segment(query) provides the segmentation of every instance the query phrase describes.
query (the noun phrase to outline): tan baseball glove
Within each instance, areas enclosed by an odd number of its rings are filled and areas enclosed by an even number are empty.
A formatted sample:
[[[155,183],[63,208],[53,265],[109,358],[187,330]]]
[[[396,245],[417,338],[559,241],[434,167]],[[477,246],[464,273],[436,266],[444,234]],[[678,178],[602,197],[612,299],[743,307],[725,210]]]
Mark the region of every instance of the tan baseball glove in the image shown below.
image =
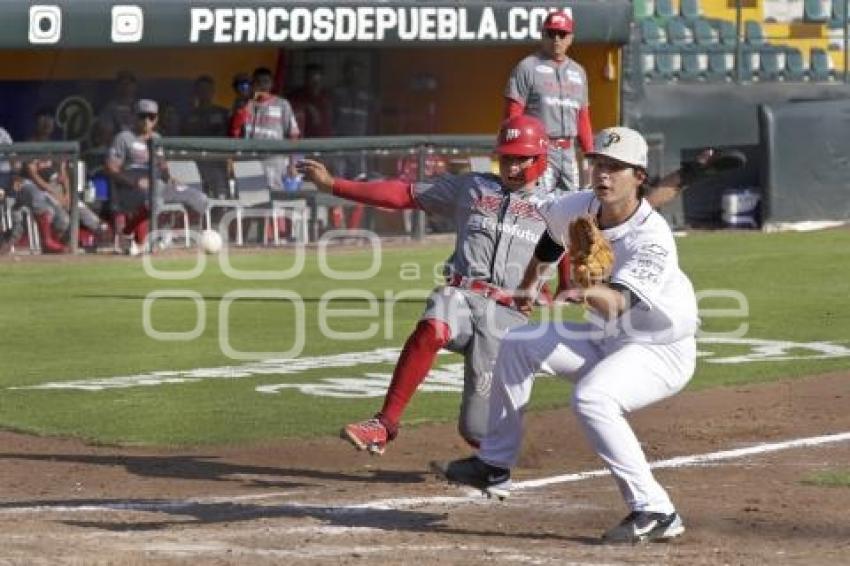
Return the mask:
[[[571,222],[568,228],[569,250],[573,281],[581,288],[587,288],[610,277],[614,261],[614,251],[597,226],[593,218],[589,216],[581,216]]]

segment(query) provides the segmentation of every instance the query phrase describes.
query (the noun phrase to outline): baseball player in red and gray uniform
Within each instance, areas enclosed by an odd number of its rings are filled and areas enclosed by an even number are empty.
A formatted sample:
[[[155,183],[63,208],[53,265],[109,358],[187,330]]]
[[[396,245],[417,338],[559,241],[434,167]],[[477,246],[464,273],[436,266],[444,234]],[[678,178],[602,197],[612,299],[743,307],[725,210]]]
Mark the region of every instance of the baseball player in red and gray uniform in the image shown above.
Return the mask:
[[[465,360],[464,383],[458,427],[461,436],[471,445],[476,447],[487,431],[491,379],[500,339],[510,329],[525,323],[525,316],[517,310],[513,294],[519,284],[524,266],[533,256],[537,238],[546,228],[537,206],[555,196],[540,184],[547,165],[548,138],[542,123],[534,117],[522,115],[507,119],[501,126],[496,151],[500,159],[500,175],[474,173],[438,176],[421,183],[399,180],[357,182],[331,176],[323,164],[306,159],[299,163],[299,170],[322,191],[373,206],[392,209],[418,209],[453,219],[457,227],[455,248],[448,262],[449,273],[445,285],[437,288],[428,299],[425,311],[403,347],[381,409],[373,418],[345,426],[340,434],[359,449],[380,455],[397,435],[402,414],[434,363],[441,348],[463,354]],[[661,199],[650,204],[660,206],[677,194],[678,171],[664,177],[653,193],[661,195]]]
[[[516,116],[501,125],[496,151],[500,158],[500,175],[473,173],[436,177],[426,182],[407,182],[400,180],[358,182],[332,177],[323,164],[310,160],[301,161],[298,168],[320,189],[338,196],[374,206],[393,209],[417,209],[454,219],[457,227],[455,249],[449,261],[446,283],[430,294],[424,314],[403,347],[381,410],[373,418],[345,426],[341,434],[360,449],[379,455],[397,434],[401,417],[412,396],[431,368],[440,349],[444,347],[465,357],[464,385],[459,420],[459,432],[467,442],[475,446],[487,430],[490,384],[500,338],[509,329],[525,323],[527,318],[515,308],[512,292],[518,284],[523,267],[531,258],[538,239],[546,227],[535,207],[538,199],[546,196],[539,182],[546,167],[548,138],[541,122],[531,116]]]
[[[254,70],[252,77],[253,97],[235,112],[231,120],[229,131],[230,137],[238,138],[272,140],[296,139],[300,137],[300,131],[292,107],[288,101],[271,93],[273,86],[273,73],[267,68],[261,67]],[[280,157],[273,157],[263,162],[269,186],[275,190],[283,190],[282,180],[286,167],[286,160]]]
[[[548,161],[549,165],[543,178],[544,185],[551,190],[575,191],[581,187],[575,149],[576,140],[580,143],[583,153],[593,151],[593,136],[589,108],[588,88],[585,69],[566,55],[573,40],[573,20],[566,11],[554,11],[549,14],[543,24],[543,37],[540,51],[526,57],[513,69],[504,92],[506,117],[524,114],[536,117],[543,123],[550,140]]]

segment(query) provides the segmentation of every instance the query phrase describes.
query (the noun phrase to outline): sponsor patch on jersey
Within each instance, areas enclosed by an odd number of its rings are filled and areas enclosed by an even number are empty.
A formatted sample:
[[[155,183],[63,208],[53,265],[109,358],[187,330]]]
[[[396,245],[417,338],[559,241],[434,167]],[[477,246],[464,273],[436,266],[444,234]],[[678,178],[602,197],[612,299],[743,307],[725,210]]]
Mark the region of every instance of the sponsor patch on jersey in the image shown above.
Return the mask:
[[[568,108],[573,108],[577,109],[580,108],[580,104],[577,100],[569,99],[562,99],[558,97],[554,96],[547,96],[543,97],[543,103],[549,106],[554,106]]]
[[[575,70],[568,69],[566,75],[567,80],[574,83],[579,84],[583,84],[584,81],[581,73]]]
[[[521,226],[507,222],[499,222],[492,218],[488,217],[484,217],[482,221],[482,227],[487,230],[507,234],[513,237],[523,239],[531,243],[535,243],[539,240],[542,230],[538,232],[528,228],[522,228]],[[539,228],[543,228],[541,225]]]
[[[275,118],[279,118],[282,116],[282,112],[280,107],[274,106],[270,106],[268,110],[268,115],[271,117]]]
[[[548,65],[542,64],[535,66],[535,71],[545,74],[554,74],[554,69]]]

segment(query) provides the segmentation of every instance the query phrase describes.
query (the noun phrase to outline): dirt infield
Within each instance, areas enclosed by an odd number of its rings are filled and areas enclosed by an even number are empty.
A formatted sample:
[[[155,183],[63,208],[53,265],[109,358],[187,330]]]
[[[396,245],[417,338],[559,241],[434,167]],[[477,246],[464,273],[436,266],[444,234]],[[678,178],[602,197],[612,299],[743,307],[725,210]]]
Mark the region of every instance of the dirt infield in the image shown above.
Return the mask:
[[[244,447],[175,451],[88,446],[76,441],[0,433],[2,486],[0,505],[0,563],[219,564],[482,564],[850,564],[850,488],[814,486],[802,482],[811,472],[850,469],[850,440],[782,450],[702,465],[659,470],[657,475],[670,491],[686,521],[688,532],[676,543],[610,547],[597,545],[597,535],[626,513],[610,476],[520,490],[506,502],[498,503],[438,481],[425,471],[429,459],[447,459],[468,453],[450,425],[406,429],[381,459],[356,452],[339,439],[291,441]],[[652,461],[850,431],[850,374],[831,375],[771,384],[685,393],[638,414],[633,421]],[[600,463],[589,450],[572,415],[564,410],[532,414],[528,421],[527,441],[516,481],[600,469]]]

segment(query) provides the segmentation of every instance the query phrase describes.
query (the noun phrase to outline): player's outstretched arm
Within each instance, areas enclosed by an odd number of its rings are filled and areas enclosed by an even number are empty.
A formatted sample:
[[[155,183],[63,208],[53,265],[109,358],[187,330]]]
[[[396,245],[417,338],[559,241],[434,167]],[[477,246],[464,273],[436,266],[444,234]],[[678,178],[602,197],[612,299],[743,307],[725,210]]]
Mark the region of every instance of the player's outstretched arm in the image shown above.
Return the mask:
[[[657,209],[663,207],[687,188],[689,184],[686,173],[686,167],[682,167],[674,171],[670,172],[653,184],[646,196],[646,198],[652,207]],[[694,162],[700,166],[704,166],[711,159],[715,152],[710,148],[706,148],[699,153]]]
[[[652,185],[645,198],[655,208],[659,208],[665,205],[696,181],[703,178],[723,172],[743,168],[747,162],[746,156],[742,152],[735,150],[725,150],[717,151],[711,148],[706,148],[701,151],[693,161],[683,163],[681,168],[666,175]]]
[[[651,186],[645,198],[654,209],[661,208],[671,201],[677,196],[687,187],[683,185],[679,169],[666,175],[657,182]]]
[[[407,209],[418,208],[410,183],[399,180],[385,180],[365,182],[352,181],[332,176],[323,164],[314,160],[304,159],[297,164],[297,169],[321,191],[329,193],[339,197],[377,207],[393,209]]]

